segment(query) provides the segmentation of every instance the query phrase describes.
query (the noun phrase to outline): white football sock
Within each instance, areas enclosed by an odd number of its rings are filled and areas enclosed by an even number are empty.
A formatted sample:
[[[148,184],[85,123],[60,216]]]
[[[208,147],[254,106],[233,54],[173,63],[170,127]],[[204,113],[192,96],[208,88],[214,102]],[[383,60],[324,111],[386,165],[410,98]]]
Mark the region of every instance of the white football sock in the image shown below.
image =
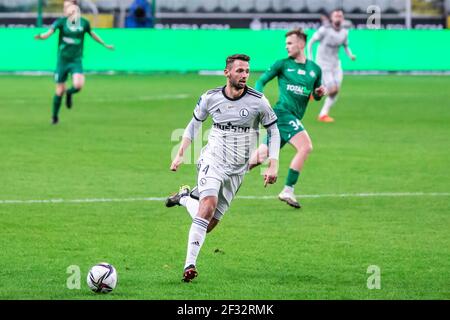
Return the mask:
[[[192,219],[194,219],[197,215],[199,207],[199,201],[189,196],[185,196],[180,199],[180,204],[186,208]]]
[[[208,225],[209,224],[208,220],[201,218],[197,217],[193,220],[189,233],[187,252],[186,260],[185,264],[185,268],[191,265],[196,265],[196,261],[201,248],[205,239]]]
[[[283,192],[290,193],[290,194],[294,194],[294,187],[288,186],[285,185],[284,190],[283,188]]]
[[[320,116],[328,115],[331,108],[335,103],[337,99],[337,96],[333,97],[328,96],[325,100],[324,104],[322,108],[319,116],[322,117]]]

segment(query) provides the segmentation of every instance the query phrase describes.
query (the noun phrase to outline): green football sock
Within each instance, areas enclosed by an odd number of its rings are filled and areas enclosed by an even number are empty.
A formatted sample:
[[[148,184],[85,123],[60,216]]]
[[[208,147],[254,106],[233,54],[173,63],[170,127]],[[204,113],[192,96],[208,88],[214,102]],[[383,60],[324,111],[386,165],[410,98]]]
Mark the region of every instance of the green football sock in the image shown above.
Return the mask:
[[[294,187],[298,180],[300,172],[295,170],[291,168],[289,168],[288,175],[286,179],[286,181],[285,185],[290,187]]]
[[[72,87],[66,91],[68,92],[66,93],[70,94],[74,94],[79,92],[81,90],[74,87]]]
[[[62,100],[62,96],[55,95],[53,99],[53,117],[57,117],[61,106]]]

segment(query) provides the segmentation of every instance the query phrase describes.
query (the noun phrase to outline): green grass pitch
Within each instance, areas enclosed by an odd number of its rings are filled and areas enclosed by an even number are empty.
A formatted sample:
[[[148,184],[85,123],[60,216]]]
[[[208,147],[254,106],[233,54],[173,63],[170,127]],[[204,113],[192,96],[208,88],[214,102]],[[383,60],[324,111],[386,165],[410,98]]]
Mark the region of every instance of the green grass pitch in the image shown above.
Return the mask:
[[[0,218],[1,224],[0,299],[450,299],[450,108],[450,77],[370,76],[346,76],[339,100],[332,112],[338,122],[325,125],[316,121],[321,103],[312,102],[303,121],[313,141],[314,149],[301,175],[297,189],[303,208],[297,211],[275,199],[283,184],[294,149],[287,145],[281,152],[279,183],[264,189],[259,170],[247,175],[236,199],[220,224],[207,238],[198,261],[199,277],[190,285],[181,282],[190,219],[182,207],[166,209],[162,201],[140,201],[139,198],[163,198],[183,184],[195,184],[195,164],[183,165],[177,174],[169,171],[172,149],[179,143],[170,137],[176,128],[184,129],[201,92],[224,83],[224,77],[188,74],[88,76],[85,89],[75,96],[73,110],[62,108],[59,126],[50,126],[50,110],[54,87],[51,77],[0,76]],[[111,262],[118,270],[119,280],[116,290],[108,295],[96,295],[88,290],[85,280],[89,267],[101,261]],[[67,289],[68,270],[72,264],[81,268],[81,289]],[[379,266],[381,273],[381,288],[369,290],[367,286],[370,265]],[[276,80],[265,89],[272,104],[277,100]],[[34,203],[26,200],[78,200],[82,202]],[[86,202],[88,199],[117,199],[109,202]],[[24,202],[8,204],[5,200],[19,200]],[[253,75],[249,84],[254,84],[257,75]],[[356,195],[363,193],[373,194],[366,197]]]

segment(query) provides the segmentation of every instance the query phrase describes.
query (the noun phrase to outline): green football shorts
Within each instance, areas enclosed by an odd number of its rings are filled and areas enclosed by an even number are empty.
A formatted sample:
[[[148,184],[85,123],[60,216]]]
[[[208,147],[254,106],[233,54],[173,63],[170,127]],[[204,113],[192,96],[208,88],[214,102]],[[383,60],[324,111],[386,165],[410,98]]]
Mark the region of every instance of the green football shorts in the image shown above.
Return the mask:
[[[274,107],[274,111],[278,119],[277,124],[280,134],[281,141],[280,148],[281,148],[293,137],[298,133],[305,130],[301,122],[298,118],[288,111]],[[268,143],[268,139],[266,136],[265,142],[266,146]]]
[[[57,67],[55,73],[55,82],[58,83],[63,83],[67,81],[69,74],[73,74],[78,73],[83,74],[82,61],[80,60],[69,61],[59,60],[57,64]]]

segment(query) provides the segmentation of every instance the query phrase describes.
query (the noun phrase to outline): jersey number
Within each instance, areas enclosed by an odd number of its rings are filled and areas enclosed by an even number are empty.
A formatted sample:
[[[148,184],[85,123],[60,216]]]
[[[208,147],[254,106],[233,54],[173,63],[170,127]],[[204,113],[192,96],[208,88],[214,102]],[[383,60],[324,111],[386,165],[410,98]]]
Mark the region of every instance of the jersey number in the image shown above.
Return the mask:
[[[206,175],[209,169],[209,165],[208,165],[204,167],[202,171],[201,169],[201,173],[202,172]],[[200,166],[199,169],[200,170]]]
[[[298,130],[300,128],[301,124],[299,120],[297,118],[296,121],[291,120],[289,123],[294,129],[294,130]]]

